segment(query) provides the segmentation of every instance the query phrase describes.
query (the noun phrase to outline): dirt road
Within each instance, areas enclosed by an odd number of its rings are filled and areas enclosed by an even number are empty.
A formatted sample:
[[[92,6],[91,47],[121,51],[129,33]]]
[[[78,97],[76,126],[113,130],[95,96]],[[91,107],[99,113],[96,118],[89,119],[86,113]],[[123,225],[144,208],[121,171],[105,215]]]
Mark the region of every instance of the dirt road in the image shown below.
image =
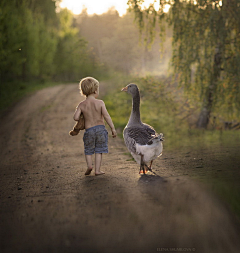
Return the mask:
[[[113,139],[109,136],[109,154],[104,155],[102,167],[106,174],[98,177],[92,176],[84,176],[86,166],[83,151],[82,133],[78,136],[72,137],[67,134],[74,124],[72,117],[75,107],[79,101],[78,86],[74,85],[63,85],[42,90],[24,99],[8,112],[1,120],[0,133],[1,138],[0,203],[0,252],[54,252],[58,253],[67,252],[172,252],[229,252],[239,252],[240,247],[239,238],[239,227],[233,217],[220,202],[205,189],[185,175],[176,175],[173,169],[173,159],[168,159],[168,154],[163,152],[163,156],[155,164],[154,170],[157,175],[151,174],[143,176],[138,175],[138,167],[135,162],[131,161],[121,138]]]

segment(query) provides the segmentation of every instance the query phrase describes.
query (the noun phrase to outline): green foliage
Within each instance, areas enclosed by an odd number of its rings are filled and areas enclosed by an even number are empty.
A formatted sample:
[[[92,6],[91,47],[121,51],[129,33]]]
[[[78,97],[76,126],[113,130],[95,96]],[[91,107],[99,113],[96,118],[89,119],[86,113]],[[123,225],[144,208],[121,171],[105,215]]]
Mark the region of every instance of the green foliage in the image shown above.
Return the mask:
[[[0,49],[1,53],[0,64],[1,80],[12,80],[20,77],[23,80],[28,80],[37,77],[46,77],[52,74],[53,69],[51,69],[53,55],[56,50],[56,41],[51,30],[52,27],[48,27],[49,20],[54,18],[56,16],[55,11],[55,6],[53,1],[42,1],[44,2],[27,0],[25,1],[1,1],[0,6],[1,13],[0,18],[1,19],[0,26],[1,37],[0,42]],[[37,12],[44,4],[48,4],[46,8],[48,12]],[[45,14],[51,12],[51,17]]]
[[[77,81],[87,75],[93,75],[97,78],[102,77],[105,70],[102,66],[90,52],[87,47],[87,42],[80,34],[78,29],[74,27],[74,18],[72,13],[66,9],[56,13],[56,1],[48,0],[2,0],[0,3],[0,79],[1,83],[0,87],[1,105],[1,109],[9,105],[14,100],[31,90],[30,86],[32,81],[33,90],[37,86],[33,84],[52,80],[57,81]],[[6,99],[9,98],[9,103]]]
[[[78,30],[72,26],[73,18],[71,13],[67,9],[63,9],[58,15],[59,19],[60,27],[58,34],[59,40],[58,38],[57,52],[61,52],[60,54],[56,54],[54,59],[55,63],[55,74],[58,79],[66,81],[71,80],[78,80],[79,78],[80,72],[83,72],[81,67],[83,67],[86,60],[88,56],[86,52],[86,41],[78,36]]]
[[[80,34],[78,29],[74,27],[74,18],[72,13],[66,9],[62,10],[56,14],[56,1],[48,0],[37,0],[9,1],[3,0],[0,4],[0,79],[5,82],[19,79],[23,81],[36,80],[47,80],[54,79],[60,81],[75,81],[86,75],[93,73],[98,75],[101,73],[102,67],[90,53],[87,47],[87,42]]]
[[[14,7],[14,3],[17,1],[12,1],[6,5],[6,1],[2,1],[0,4],[0,35],[1,33],[0,42],[0,65],[1,77],[3,75],[8,76],[13,75],[17,75],[21,73],[19,66],[23,63],[24,59],[22,59],[20,51],[22,41],[23,41],[21,30],[22,30],[21,21],[22,19],[18,20],[20,11],[18,12]]]
[[[221,2],[216,0],[198,1],[185,0],[179,1],[160,1],[160,6],[159,10],[153,10],[153,4],[148,8],[142,9],[142,1],[130,0],[129,5],[134,12],[142,31],[144,28],[149,30],[149,25],[153,27],[156,23],[160,23],[160,27],[163,28],[166,21],[173,29],[173,39],[172,44],[173,48],[172,63],[176,75],[180,84],[184,87],[188,94],[193,95],[198,94],[198,101],[201,101],[202,110],[206,110],[205,119],[206,125],[209,121],[210,115],[219,113],[223,109],[229,113],[235,114],[235,118],[239,117],[240,105],[240,91],[239,93],[240,73],[239,65],[240,57],[240,8],[240,4],[238,0]],[[163,8],[167,5],[171,5],[169,12],[165,13]],[[158,17],[158,22],[154,21]],[[150,36],[154,36],[150,31]]]

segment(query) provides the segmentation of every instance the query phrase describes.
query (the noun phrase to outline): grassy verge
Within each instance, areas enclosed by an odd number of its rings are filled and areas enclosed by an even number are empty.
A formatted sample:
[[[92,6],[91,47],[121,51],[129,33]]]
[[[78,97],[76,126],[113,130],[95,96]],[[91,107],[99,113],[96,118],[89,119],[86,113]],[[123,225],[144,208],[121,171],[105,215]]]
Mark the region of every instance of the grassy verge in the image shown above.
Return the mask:
[[[1,113],[10,106],[28,94],[35,91],[40,90],[44,88],[56,85],[60,84],[59,83],[51,82],[19,82],[15,81],[17,82],[5,82],[1,83],[0,90],[0,111]]]
[[[239,183],[235,182],[237,181],[232,179],[234,178],[229,178],[226,173],[226,178],[217,179],[205,180],[204,183],[208,185],[213,192],[216,193],[219,197],[230,209],[238,218],[239,222],[240,220],[240,188]],[[238,179],[239,181],[239,176]]]

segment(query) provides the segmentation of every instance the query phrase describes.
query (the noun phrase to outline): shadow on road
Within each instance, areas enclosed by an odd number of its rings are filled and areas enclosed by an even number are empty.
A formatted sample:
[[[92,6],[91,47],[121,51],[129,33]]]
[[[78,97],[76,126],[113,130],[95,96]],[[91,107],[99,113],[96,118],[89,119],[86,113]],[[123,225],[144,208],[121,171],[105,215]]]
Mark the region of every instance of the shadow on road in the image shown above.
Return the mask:
[[[139,184],[143,183],[146,184],[151,183],[151,184],[155,183],[153,184],[158,184],[163,183],[168,181],[162,177],[158,175],[150,175],[144,174],[143,176],[142,174],[138,181]]]

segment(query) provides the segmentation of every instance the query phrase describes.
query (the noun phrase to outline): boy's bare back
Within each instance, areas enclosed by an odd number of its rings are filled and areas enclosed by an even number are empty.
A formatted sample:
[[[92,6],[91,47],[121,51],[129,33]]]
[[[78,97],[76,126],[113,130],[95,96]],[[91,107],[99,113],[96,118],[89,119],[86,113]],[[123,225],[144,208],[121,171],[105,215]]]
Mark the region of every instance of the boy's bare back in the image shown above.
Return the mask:
[[[99,125],[104,125],[104,117],[102,113],[102,107],[105,107],[104,101],[93,98],[88,97],[85,101],[84,101],[80,103],[80,110],[83,112],[85,120],[85,128],[87,129],[94,126]]]
[[[104,101],[96,99],[94,95],[90,95],[84,101],[79,104],[74,115],[74,120],[78,121],[81,113],[82,111],[84,116],[85,122],[85,127],[86,129],[99,125],[105,125],[104,122],[104,118],[105,120],[109,126],[111,128],[113,137],[116,137],[116,131],[113,124],[112,120],[106,108]]]

